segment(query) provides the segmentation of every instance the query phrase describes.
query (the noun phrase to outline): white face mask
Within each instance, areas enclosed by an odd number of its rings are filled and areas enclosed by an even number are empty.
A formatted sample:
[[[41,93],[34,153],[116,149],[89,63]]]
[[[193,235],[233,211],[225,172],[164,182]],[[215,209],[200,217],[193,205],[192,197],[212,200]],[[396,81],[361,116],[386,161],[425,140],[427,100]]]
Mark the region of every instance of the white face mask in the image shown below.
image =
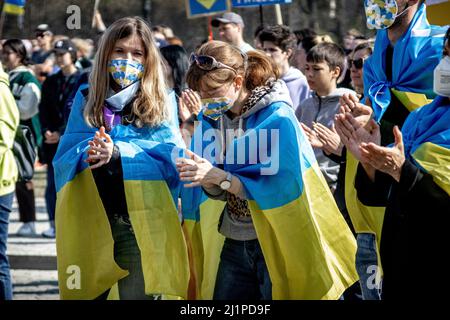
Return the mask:
[[[440,62],[437,66],[434,71],[434,92],[441,96],[450,97],[450,56],[445,56]]]

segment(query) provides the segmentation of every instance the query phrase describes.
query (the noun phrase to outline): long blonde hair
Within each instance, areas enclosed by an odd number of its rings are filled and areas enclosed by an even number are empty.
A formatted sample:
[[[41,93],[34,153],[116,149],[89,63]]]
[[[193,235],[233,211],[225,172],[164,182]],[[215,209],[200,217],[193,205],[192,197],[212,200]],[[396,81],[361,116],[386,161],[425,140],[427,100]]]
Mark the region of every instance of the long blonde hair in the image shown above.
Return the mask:
[[[141,81],[140,89],[132,106],[132,114],[134,118],[136,126],[141,127],[145,125],[154,126],[159,125],[168,118],[168,113],[166,104],[168,101],[162,62],[159,51],[155,44],[149,27],[144,20],[138,17],[127,17],[115,21],[105,32],[100,41],[93,65],[92,71],[89,78],[89,93],[87,102],[84,111],[84,117],[86,122],[93,127],[105,126],[103,115],[103,108],[108,89],[110,88],[110,78],[108,70],[108,63],[117,40],[126,38],[132,35],[136,35],[141,39],[144,49],[144,60],[143,64],[145,69]]]

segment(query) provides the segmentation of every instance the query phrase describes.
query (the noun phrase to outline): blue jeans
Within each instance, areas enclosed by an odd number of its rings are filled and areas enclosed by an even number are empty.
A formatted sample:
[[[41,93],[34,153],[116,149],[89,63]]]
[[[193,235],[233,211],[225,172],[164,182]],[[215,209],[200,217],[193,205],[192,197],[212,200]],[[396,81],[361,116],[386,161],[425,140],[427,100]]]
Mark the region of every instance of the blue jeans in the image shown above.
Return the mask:
[[[118,282],[119,295],[121,300],[148,300],[155,299],[155,296],[145,294],[145,285],[141,261],[141,255],[131,224],[128,219],[117,215],[110,219],[111,228],[114,241],[114,259],[121,269],[128,270],[129,275]]]
[[[375,235],[368,233],[358,233],[357,236],[356,269],[357,270],[360,280],[361,289],[363,300],[381,300],[381,281],[377,281],[378,264],[377,247]]]
[[[55,220],[56,194],[56,189],[54,175],[54,170],[53,166],[51,162],[50,161],[47,165],[47,184],[45,192],[45,198],[47,210],[50,222]]]
[[[228,238],[225,241],[221,254],[221,258],[215,285],[214,295],[213,300],[272,300],[272,284],[262,251],[258,240],[242,241],[233,240]]]
[[[8,233],[9,216],[11,212],[12,204],[14,196],[14,192],[6,195],[0,196],[0,300],[12,300],[12,287],[9,262],[6,254]]]

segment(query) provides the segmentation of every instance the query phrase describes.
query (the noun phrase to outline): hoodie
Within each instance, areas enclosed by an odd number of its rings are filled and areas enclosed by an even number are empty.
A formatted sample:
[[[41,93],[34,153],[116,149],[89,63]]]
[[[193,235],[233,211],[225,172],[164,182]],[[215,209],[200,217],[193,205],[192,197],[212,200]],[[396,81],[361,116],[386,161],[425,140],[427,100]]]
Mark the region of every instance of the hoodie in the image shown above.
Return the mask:
[[[301,71],[294,67],[290,67],[287,73],[281,78],[285,83],[289,91],[290,96],[293,103],[294,110],[296,110],[301,103],[307,98],[311,97],[311,92],[306,78]]]
[[[38,113],[39,108],[39,104],[41,97],[41,85],[28,68],[24,66],[19,66],[9,72],[11,90],[13,94],[16,101],[17,107],[19,108],[20,116],[20,120],[26,120],[30,119]]]
[[[12,94],[9,87],[8,75],[3,70],[0,63],[0,146],[0,197],[15,191],[15,184],[18,175],[18,171],[12,149],[14,143],[15,135],[19,122],[19,112]]]
[[[298,120],[311,128],[312,126],[312,122],[317,122],[329,128],[331,128],[334,122],[334,118],[338,111],[340,106],[339,104],[339,100],[342,95],[346,93],[352,94],[356,96],[356,93],[352,90],[344,88],[338,88],[329,95],[324,97],[319,97],[315,92],[312,97],[302,102],[296,111],[296,115]],[[339,164],[333,161],[323,154],[322,149],[318,148],[313,148],[320,168],[325,177],[328,184],[331,189],[334,190],[336,186],[339,169]]]
[[[287,86],[282,80],[277,80],[269,92],[262,97],[252,108],[245,112],[243,114],[232,119],[229,116],[229,112],[224,114],[218,121],[221,121],[222,143],[226,143],[226,137],[225,133],[227,129],[239,130],[237,134],[240,132],[245,131],[246,120],[251,116],[256,114],[263,109],[276,102],[283,102],[292,107],[292,103]],[[228,213],[227,206],[224,207],[220,221],[219,232],[227,238],[235,240],[244,241],[258,239],[253,225],[251,216],[241,216],[239,217],[233,216]],[[218,185],[212,188],[204,188],[204,190],[209,197],[216,200],[227,201],[227,196],[226,191],[222,190]],[[241,190],[241,193],[237,196],[242,199],[246,199],[245,191]]]

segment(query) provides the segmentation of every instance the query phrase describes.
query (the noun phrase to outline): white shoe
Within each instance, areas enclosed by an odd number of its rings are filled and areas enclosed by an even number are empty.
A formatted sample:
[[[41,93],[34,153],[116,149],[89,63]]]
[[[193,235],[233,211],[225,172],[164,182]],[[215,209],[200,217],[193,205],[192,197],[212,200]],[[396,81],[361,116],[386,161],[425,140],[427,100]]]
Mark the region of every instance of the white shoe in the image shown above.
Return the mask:
[[[18,230],[16,234],[17,236],[26,237],[34,236],[36,235],[35,224],[34,222],[26,222],[28,223],[24,223]]]
[[[42,236],[46,238],[55,238],[55,229],[52,225],[50,228],[43,232],[42,231]]]

